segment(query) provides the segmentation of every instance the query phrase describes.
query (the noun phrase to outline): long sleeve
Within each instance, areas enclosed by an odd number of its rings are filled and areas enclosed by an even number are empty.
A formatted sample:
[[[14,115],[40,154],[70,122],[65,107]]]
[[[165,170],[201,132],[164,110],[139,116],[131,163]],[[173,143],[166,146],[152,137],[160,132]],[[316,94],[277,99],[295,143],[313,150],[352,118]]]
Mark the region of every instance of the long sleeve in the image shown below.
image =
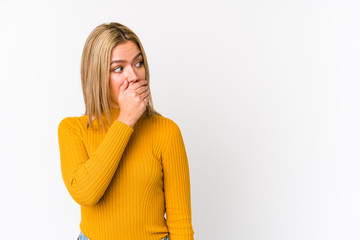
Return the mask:
[[[96,204],[102,197],[111,181],[120,161],[121,157],[134,130],[133,128],[122,122],[115,120],[110,127],[104,138],[93,154],[89,157],[85,147],[81,133],[76,124],[73,122],[71,117],[63,118],[58,127],[58,135],[62,176],[67,189],[74,200],[79,204],[83,206],[90,206]]]
[[[190,179],[189,168],[186,151],[181,132],[177,124],[175,122],[171,131],[170,136],[166,150],[162,153],[162,162],[164,174],[164,187],[166,207],[166,221],[170,234],[170,240],[193,240],[194,231],[192,226],[191,211]]]

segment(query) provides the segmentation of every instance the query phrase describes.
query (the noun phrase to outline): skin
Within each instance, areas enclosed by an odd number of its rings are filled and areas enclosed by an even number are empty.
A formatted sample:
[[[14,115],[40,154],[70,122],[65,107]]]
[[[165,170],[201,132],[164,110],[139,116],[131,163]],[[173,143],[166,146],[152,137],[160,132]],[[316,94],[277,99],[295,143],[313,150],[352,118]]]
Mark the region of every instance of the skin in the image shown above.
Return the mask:
[[[132,127],[133,127],[146,109],[146,106],[150,98],[150,92],[145,79],[145,69],[142,60],[141,52],[138,46],[133,41],[128,41],[118,45],[112,50],[111,57],[110,73],[109,80],[111,103],[111,108],[120,108],[119,116],[117,120],[122,122]]]

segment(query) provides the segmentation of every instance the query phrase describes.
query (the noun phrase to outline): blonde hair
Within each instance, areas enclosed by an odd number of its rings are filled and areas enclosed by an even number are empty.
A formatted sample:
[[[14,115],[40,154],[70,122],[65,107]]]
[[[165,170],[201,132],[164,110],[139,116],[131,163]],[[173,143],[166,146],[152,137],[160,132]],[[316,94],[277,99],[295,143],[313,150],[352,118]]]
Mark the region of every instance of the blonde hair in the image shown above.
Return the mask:
[[[149,68],[145,52],[140,40],[134,32],[127,27],[119,23],[112,22],[107,24],[102,24],[98,26],[91,32],[86,41],[84,47],[81,60],[81,77],[82,87],[85,104],[85,115],[88,115],[87,127],[93,127],[93,119],[97,119],[98,125],[100,120],[105,131],[106,129],[104,122],[102,118],[102,113],[105,115],[109,124],[111,123],[110,118],[110,104],[109,83],[110,61],[111,55],[113,48],[120,44],[124,43],[128,41],[132,41],[137,44],[142,54],[144,67],[145,67],[145,76],[150,91],[150,77]],[[156,111],[153,106],[152,97],[150,97],[146,109],[141,117],[148,117],[161,114]]]

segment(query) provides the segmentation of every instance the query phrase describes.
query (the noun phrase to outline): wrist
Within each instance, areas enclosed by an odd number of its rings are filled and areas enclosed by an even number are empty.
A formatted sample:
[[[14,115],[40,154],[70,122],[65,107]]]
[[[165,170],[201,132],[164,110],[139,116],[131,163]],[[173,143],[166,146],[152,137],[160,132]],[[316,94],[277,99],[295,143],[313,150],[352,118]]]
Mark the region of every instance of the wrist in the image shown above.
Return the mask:
[[[120,117],[118,117],[117,120],[123,123],[128,125],[129,126],[133,128],[135,124],[130,121],[127,120]]]

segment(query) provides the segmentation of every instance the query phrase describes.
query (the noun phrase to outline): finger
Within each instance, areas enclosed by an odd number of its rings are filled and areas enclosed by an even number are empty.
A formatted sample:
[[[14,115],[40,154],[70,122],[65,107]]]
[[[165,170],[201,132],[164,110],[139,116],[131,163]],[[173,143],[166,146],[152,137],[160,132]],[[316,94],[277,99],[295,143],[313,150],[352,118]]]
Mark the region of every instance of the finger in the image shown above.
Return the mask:
[[[147,81],[145,80],[142,80],[138,81],[134,83],[129,86],[131,89],[137,90],[138,88],[144,86],[142,85],[147,85]]]
[[[151,95],[150,91],[149,90],[148,94],[144,99],[144,100],[147,104],[150,99]]]
[[[127,89],[128,85],[128,81],[126,80],[125,80],[120,87],[120,92],[122,93]]]
[[[139,88],[138,87],[137,92],[140,94],[148,93],[146,92],[149,90],[148,86],[143,86]]]
[[[150,90],[148,87],[146,90],[141,93],[139,93],[140,96],[144,99],[145,99],[146,95],[147,97],[150,92]]]

